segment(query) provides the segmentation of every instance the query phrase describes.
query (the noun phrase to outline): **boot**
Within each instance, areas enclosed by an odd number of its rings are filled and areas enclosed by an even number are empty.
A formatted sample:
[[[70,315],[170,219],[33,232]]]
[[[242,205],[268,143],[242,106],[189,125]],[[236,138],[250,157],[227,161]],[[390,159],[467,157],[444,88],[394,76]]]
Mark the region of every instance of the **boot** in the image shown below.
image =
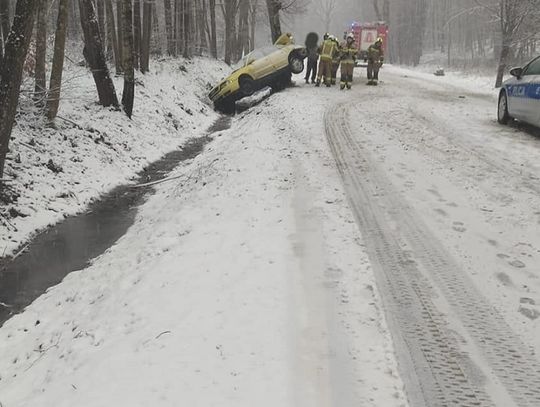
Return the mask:
[[[317,80],[315,84],[316,87],[320,87],[321,81],[319,80]]]
[[[340,90],[344,90],[346,86],[344,83],[341,83],[340,88]]]
[[[349,83],[346,85],[348,90],[351,90],[352,86],[353,85]]]

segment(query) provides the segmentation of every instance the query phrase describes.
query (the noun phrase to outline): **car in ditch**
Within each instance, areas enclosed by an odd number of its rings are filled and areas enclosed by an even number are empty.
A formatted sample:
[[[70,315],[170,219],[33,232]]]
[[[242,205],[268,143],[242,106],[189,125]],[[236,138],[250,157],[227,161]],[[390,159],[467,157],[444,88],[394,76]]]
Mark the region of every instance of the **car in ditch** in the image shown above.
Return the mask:
[[[213,103],[216,110],[226,113],[234,112],[236,101],[253,94],[257,91],[267,86],[277,89],[285,87],[290,82],[292,74],[300,74],[304,69],[304,61],[307,56],[306,47],[295,45],[291,34],[283,34],[273,45],[252,51],[239,62],[231,75],[224,79],[210,92],[209,97]]]
[[[498,110],[498,121],[502,124],[508,124],[511,120],[515,119],[535,126],[540,127],[540,57],[537,57],[523,67],[512,68],[510,72],[512,78],[504,82],[499,95]]]

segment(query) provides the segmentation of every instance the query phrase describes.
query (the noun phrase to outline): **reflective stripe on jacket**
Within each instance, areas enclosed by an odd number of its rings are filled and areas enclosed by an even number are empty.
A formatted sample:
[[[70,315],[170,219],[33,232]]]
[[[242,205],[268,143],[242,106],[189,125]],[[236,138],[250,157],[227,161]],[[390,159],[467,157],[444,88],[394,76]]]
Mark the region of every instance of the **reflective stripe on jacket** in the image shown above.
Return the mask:
[[[336,43],[329,39],[324,41],[320,48],[321,60],[331,61],[336,51]]]
[[[353,63],[355,62],[358,51],[353,45],[354,43],[350,45],[348,45],[342,46],[341,51],[341,55],[342,63]]]

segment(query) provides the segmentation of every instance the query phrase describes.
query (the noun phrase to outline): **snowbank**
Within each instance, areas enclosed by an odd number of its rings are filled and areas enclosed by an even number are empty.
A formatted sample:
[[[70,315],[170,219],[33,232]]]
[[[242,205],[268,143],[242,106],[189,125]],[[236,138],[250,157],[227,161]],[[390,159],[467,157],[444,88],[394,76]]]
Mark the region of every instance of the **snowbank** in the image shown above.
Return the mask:
[[[87,69],[72,64],[66,69],[61,105],[56,129],[46,127],[39,121],[26,114],[20,117],[14,130],[4,178],[11,179],[9,192],[0,199],[0,257],[11,254],[36,231],[84,209],[88,203],[106,191],[129,180],[146,165],[179,146],[189,138],[200,134],[215,120],[216,114],[203,101],[209,87],[222,77],[228,69],[223,63],[211,59],[196,58],[191,60],[168,60],[153,64],[151,73],[137,76],[136,94],[133,120],[129,120],[123,112],[102,108],[96,103],[97,95],[91,75]],[[115,84],[120,97],[123,81],[117,77]]]

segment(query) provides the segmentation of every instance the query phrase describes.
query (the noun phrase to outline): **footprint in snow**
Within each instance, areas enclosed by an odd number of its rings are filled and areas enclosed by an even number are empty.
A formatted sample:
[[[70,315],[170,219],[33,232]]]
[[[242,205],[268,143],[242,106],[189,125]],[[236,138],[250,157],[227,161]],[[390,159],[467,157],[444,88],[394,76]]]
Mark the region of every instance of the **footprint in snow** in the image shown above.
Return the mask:
[[[467,230],[462,222],[454,222],[453,225],[453,229],[458,232],[462,233],[467,231]]]

